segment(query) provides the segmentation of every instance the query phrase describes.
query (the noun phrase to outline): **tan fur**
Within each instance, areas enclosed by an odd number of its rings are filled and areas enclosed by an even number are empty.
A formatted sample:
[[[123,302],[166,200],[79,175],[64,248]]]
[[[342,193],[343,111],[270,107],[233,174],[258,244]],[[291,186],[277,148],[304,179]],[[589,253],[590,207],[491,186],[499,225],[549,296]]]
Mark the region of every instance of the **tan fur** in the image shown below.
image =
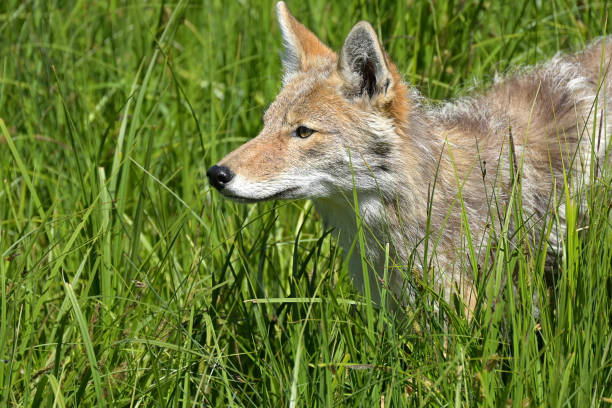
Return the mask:
[[[305,71],[317,66],[317,58],[324,56],[330,56],[334,53],[326,46],[311,32],[307,29],[290,14],[286,8],[282,12],[282,13],[301,48],[301,69]]]
[[[559,218],[547,239],[554,255],[565,233],[565,210],[561,195],[566,177],[570,182],[573,196],[588,185],[593,164],[599,168],[608,161],[612,123],[611,38],[604,38],[576,55],[558,55],[545,64],[520,70],[497,82],[486,92],[435,107],[425,102],[418,92],[404,83],[368,23],[358,23],[350,33],[340,55],[333,53],[291,15],[283,2],[276,7],[286,49],[284,87],[264,115],[264,127],[260,135],[225,157],[219,164],[231,170],[237,176],[220,191],[229,197],[250,202],[272,199],[311,198],[326,223],[338,229],[342,246],[348,251],[357,236],[353,188],[358,192],[358,211],[364,223],[370,286],[376,288],[383,269],[385,244],[391,244],[391,281],[387,283],[399,298],[410,301],[415,293],[405,282],[407,261],[413,256],[421,279],[433,274],[434,286],[442,288],[447,298],[456,290],[470,309],[476,304],[470,263],[482,261],[487,240],[500,232],[514,181],[520,178],[523,210],[529,219],[524,227],[534,246],[547,216]],[[356,249],[348,264],[358,286],[363,286],[360,255]],[[465,239],[467,227],[477,249],[476,259],[466,258]],[[296,138],[296,129],[301,126],[316,130],[309,138]],[[462,220],[462,210],[467,218],[467,226]],[[436,242],[436,257],[430,254]],[[378,301],[378,291],[373,291],[374,300]],[[425,262],[430,269],[423,272]]]

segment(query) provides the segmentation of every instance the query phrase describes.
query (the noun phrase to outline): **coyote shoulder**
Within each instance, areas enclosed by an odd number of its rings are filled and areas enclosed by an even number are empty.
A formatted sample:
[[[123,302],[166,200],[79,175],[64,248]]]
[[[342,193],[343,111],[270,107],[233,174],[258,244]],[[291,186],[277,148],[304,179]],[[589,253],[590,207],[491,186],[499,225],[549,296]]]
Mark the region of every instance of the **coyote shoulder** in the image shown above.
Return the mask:
[[[414,88],[403,82],[395,65],[390,61],[370,23],[358,22],[349,33],[339,54],[332,51],[292,16],[283,2],[277,3],[277,14],[284,45],[282,89],[265,113],[263,128],[259,135],[227,155],[207,172],[211,184],[228,198],[247,203],[276,199],[311,199],[325,222],[338,230],[340,242],[348,253],[358,234],[358,219],[362,221],[370,288],[378,288],[385,261],[385,247],[389,244],[390,287],[398,298],[408,299],[413,292],[405,283],[407,264],[422,274],[425,266],[447,298],[456,291],[469,307],[473,302],[473,266],[483,259],[487,240],[495,238],[506,222],[510,232],[522,227],[533,243],[544,242],[553,254],[557,250],[566,231],[564,186],[570,186],[570,197],[594,181],[610,159],[610,135],[612,131],[612,83],[611,77],[612,38],[602,38],[577,54],[555,56],[552,60],[495,81],[490,90],[438,106],[430,105]],[[359,244],[355,248],[348,264],[357,286],[364,286]],[[508,203],[520,193],[524,222],[519,225],[506,217]],[[472,252],[466,245],[467,234],[475,247]],[[372,290],[373,301],[378,301],[378,291]]]

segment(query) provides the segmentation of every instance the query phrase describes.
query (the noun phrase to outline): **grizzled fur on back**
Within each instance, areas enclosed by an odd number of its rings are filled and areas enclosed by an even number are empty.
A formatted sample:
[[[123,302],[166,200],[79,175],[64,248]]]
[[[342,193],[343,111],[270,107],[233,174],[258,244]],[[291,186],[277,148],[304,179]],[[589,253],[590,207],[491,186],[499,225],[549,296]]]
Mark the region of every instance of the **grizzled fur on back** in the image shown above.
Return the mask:
[[[437,285],[447,296],[458,291],[468,307],[473,307],[473,274],[457,263],[463,257],[465,232],[468,227],[474,244],[482,246],[502,228],[514,181],[520,180],[522,205],[528,222],[522,226],[535,243],[547,225],[542,220],[553,215],[557,221],[546,238],[553,254],[558,249],[565,232],[565,200],[560,198],[567,178],[573,195],[580,193],[610,159],[610,135],[612,131],[612,81],[609,74],[612,57],[612,38],[603,38],[576,54],[559,54],[547,62],[497,79],[488,91],[438,106],[430,105],[416,90],[403,82],[368,22],[359,23],[350,31],[340,52],[335,54],[292,16],[282,1],[277,4],[277,12],[285,49],[283,88],[265,113],[263,130],[258,136],[229,154],[208,172],[211,182],[225,196],[245,203],[273,199],[311,199],[326,223],[337,229],[341,245],[348,251],[357,237],[356,209],[363,222],[370,287],[376,288],[385,263],[385,244],[390,244],[390,287],[399,298],[409,300],[414,292],[405,284],[406,266],[414,256],[417,271],[423,272],[426,242],[437,248],[431,266]],[[359,249],[354,250],[348,264],[357,286],[364,286]],[[378,301],[378,291],[372,291],[373,300]],[[485,254],[478,250],[476,262]],[[464,210],[467,224],[461,219]]]

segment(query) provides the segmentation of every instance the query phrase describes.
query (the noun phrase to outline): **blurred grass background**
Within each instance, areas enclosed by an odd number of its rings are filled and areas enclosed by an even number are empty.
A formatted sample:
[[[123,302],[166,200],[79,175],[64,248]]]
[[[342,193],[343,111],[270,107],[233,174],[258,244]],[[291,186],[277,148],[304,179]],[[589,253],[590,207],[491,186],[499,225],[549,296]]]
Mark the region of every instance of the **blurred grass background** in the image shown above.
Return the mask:
[[[376,308],[373,323],[366,314],[361,295],[354,291],[332,231],[325,231],[308,202],[268,203],[246,206],[224,201],[207,184],[204,171],[225,154],[258,133],[263,111],[280,89],[280,39],[272,1],[222,0],[166,2],[108,0],[38,1],[4,0],[0,5],[0,320],[0,404],[11,406],[477,406],[604,406],[612,403],[611,313],[612,236],[609,181],[589,198],[590,228],[580,234],[570,228],[556,286],[546,290],[538,257],[510,249],[490,268],[495,278],[519,272],[524,284],[516,293],[509,289],[495,308],[484,308],[470,322],[449,306],[449,328],[427,307],[409,310],[407,319]],[[543,61],[559,50],[577,50],[590,40],[608,33],[608,1],[413,1],[391,0],[338,2],[313,0],[287,2],[294,15],[337,51],[354,22],[370,20],[405,79],[434,101],[455,97],[491,81],[494,72]],[[541,320],[533,319],[532,291],[556,298],[558,307],[544,307]]]

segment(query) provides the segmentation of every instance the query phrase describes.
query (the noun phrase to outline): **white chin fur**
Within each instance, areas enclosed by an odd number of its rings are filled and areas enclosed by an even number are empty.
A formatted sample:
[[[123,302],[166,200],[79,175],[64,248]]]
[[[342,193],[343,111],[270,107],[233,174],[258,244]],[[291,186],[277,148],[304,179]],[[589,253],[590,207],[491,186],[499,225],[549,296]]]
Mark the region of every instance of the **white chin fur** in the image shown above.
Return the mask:
[[[221,192],[225,197],[239,202],[248,203],[252,203],[260,201],[278,199],[292,199],[303,198],[300,194],[300,183],[289,180],[270,180],[263,182],[256,182],[250,181],[237,174],[225,187]]]

